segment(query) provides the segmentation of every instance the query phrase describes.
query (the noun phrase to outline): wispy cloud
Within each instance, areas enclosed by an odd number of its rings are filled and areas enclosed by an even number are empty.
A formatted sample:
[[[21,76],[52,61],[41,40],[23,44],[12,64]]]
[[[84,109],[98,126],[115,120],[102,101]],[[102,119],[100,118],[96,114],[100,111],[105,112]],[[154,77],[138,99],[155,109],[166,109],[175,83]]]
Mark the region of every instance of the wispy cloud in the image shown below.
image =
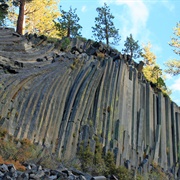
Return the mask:
[[[165,80],[172,80],[173,78],[173,76],[169,74],[165,74]]]
[[[83,6],[82,6],[81,10],[82,12],[86,12],[87,11],[87,7],[85,5]]]
[[[101,0],[99,1],[101,4],[105,2],[108,4],[115,4],[122,7],[123,8],[120,14],[119,11],[116,16],[116,18],[118,18],[120,22],[120,24],[123,24],[122,28],[120,30],[120,34],[122,35],[122,39],[125,40],[128,35],[129,37],[129,34],[132,34],[135,40],[136,39],[138,38],[141,42],[141,38],[142,38],[143,41],[148,39],[150,33],[146,27],[147,22],[149,15],[149,10],[147,4],[142,0]],[[142,31],[146,32],[146,35],[140,38],[138,37],[143,33],[141,33]]]
[[[174,81],[174,83],[170,86],[170,90],[171,89],[174,91],[180,91],[180,76],[179,78]]]
[[[174,8],[175,8],[173,4],[169,1],[165,0],[167,1],[162,1],[162,4],[171,12],[173,12]]]

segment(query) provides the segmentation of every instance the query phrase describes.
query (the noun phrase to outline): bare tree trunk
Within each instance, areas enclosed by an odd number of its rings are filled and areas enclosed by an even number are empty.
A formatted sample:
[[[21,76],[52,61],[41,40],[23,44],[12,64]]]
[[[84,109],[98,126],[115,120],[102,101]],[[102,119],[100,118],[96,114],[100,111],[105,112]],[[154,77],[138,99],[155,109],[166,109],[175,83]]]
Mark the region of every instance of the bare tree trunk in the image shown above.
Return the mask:
[[[70,37],[70,28],[68,26],[67,37]]]
[[[24,20],[25,6],[25,0],[20,0],[19,15],[18,14],[17,27],[16,32],[20,34],[24,33],[23,32],[23,26]]]
[[[70,22],[68,22],[67,35],[67,37],[70,37],[70,32],[71,34],[70,30],[71,32],[70,27],[71,29]]]
[[[109,31],[107,19],[106,14],[106,12],[104,16],[105,16],[105,35],[106,41],[106,45],[109,46],[109,36],[108,35]]]

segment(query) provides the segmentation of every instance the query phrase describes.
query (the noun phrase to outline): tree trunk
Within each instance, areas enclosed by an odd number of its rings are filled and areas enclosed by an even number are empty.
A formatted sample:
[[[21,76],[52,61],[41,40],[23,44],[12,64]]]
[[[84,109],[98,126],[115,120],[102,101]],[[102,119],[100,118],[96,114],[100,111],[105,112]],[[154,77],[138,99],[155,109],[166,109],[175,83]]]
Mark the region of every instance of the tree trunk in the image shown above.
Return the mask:
[[[68,37],[70,37],[70,27],[68,27],[67,36]]]
[[[18,14],[17,27],[16,32],[22,35],[23,31],[24,16],[25,10],[25,0],[20,0],[19,15]]]
[[[67,35],[67,37],[70,37],[70,35],[71,31],[70,33],[71,29],[70,31],[71,26],[70,22],[68,22]]]
[[[104,16],[105,16],[105,33],[106,41],[106,45],[109,46],[109,36],[108,35],[109,31],[108,24],[106,16],[106,12]]]

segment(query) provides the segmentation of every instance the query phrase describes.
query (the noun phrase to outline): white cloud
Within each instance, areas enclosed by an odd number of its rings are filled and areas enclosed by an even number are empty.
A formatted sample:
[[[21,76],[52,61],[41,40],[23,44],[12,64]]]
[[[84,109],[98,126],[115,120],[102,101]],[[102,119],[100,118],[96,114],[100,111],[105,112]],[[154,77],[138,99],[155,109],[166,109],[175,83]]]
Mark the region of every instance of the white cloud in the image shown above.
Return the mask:
[[[180,91],[180,76],[179,78],[174,81],[174,82],[170,87],[171,90],[172,88],[172,91]]]
[[[113,16],[114,14],[117,20],[118,18],[120,22],[122,25],[120,29],[121,39],[123,40],[127,39],[125,38],[131,34],[132,34],[134,39],[139,39],[139,41],[144,41],[142,42],[148,41],[150,33],[146,26],[149,15],[149,10],[147,5],[148,4],[142,1],[144,0],[99,0],[99,1],[102,5],[105,1],[108,5],[111,4],[115,4],[119,6],[121,6],[122,10],[121,11],[116,13],[115,15],[113,12]],[[145,32],[147,33],[143,33],[143,37],[141,32]]]
[[[116,4],[119,5],[125,5],[123,11],[123,12],[120,18],[122,20],[124,28],[122,34],[126,34],[126,36],[132,33],[134,38],[137,39],[138,35],[141,34],[142,31],[147,32],[147,36],[149,32],[148,31],[146,28],[146,24],[148,19],[149,13],[148,9],[144,2],[141,0],[137,1],[127,0],[128,1],[120,0],[116,0]]]
[[[81,10],[82,12],[86,12],[87,11],[87,7],[85,5],[83,6],[82,6]]]
[[[173,12],[174,8],[175,8],[173,4],[169,1],[165,0],[167,1],[162,1],[162,4],[171,12]]]
[[[173,76],[169,74],[166,74],[165,76],[165,80],[172,80],[173,78]]]

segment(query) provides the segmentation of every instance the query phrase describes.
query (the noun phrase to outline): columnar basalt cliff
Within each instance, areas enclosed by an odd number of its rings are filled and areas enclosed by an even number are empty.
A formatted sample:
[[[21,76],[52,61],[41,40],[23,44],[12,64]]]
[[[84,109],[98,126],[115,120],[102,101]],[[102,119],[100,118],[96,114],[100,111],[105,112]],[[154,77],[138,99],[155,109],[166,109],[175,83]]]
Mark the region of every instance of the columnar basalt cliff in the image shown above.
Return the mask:
[[[180,108],[159,90],[148,83],[142,73],[142,63],[137,64],[127,56],[121,54],[117,51],[106,47],[101,43],[76,39],[65,39],[57,43],[48,42],[44,36],[29,35],[21,36],[15,33],[13,29],[6,28],[0,30],[0,125],[8,130],[9,133],[18,138],[27,138],[34,142],[51,148],[53,153],[55,153],[61,158],[69,159],[75,157],[79,146],[83,142],[85,146],[89,142],[93,151],[95,148],[95,137],[98,137],[104,147],[105,154],[108,150],[114,152],[117,165],[124,165],[125,162],[130,162],[132,166],[141,171],[140,167],[146,155],[148,161],[143,167],[142,171],[148,171],[151,163],[157,163],[165,170],[171,171],[175,177],[180,176],[179,170],[180,160]]]

